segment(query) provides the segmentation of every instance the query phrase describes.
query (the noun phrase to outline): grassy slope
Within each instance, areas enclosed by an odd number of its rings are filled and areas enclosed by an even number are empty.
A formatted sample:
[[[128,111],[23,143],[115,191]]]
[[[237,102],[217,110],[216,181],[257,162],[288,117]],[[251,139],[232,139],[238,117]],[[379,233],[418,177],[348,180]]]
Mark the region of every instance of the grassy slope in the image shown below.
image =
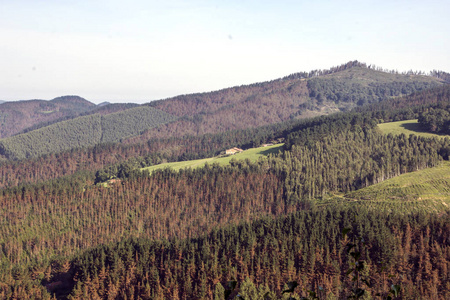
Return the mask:
[[[277,144],[272,146],[253,148],[249,149],[242,152],[234,155],[224,156],[219,156],[215,157],[196,160],[185,161],[160,164],[141,169],[146,170],[151,172],[157,170],[167,168],[171,168],[175,170],[178,170],[186,168],[194,168],[203,167],[207,163],[217,163],[221,165],[225,165],[229,163],[232,159],[243,160],[248,159],[251,161],[256,161],[259,157],[268,155],[272,153],[276,153],[281,150],[284,144]]]
[[[378,125],[379,129],[386,134],[392,133],[390,134],[398,135],[403,133],[407,135],[414,134],[418,136],[429,137],[450,137],[450,136],[446,135],[440,135],[427,132],[422,129],[418,123],[417,119],[413,120],[408,120],[395,122],[383,123]]]
[[[405,174],[365,188],[346,194],[345,198],[349,200],[358,202],[359,204],[372,206],[377,209],[382,209],[387,211],[398,210],[409,212],[413,210],[441,211],[445,209],[450,209],[450,162],[443,162],[441,166],[422,170]]]
[[[444,162],[441,166],[408,173],[362,189],[346,194],[345,198],[361,205],[367,205],[376,209],[385,211],[388,213],[394,210],[404,211],[405,213],[417,210],[423,210],[437,212],[444,210],[450,209],[450,162]],[[379,129],[386,134],[404,134],[408,135],[412,134],[425,137],[450,137],[443,135],[439,135],[423,131],[416,120],[407,120],[401,121],[378,124]]]

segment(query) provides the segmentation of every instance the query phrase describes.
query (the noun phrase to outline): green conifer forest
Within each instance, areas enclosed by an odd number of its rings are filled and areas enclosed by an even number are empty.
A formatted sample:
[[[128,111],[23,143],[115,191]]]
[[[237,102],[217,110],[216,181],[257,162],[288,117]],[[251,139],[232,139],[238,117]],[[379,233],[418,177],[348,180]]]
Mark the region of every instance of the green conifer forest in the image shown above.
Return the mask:
[[[202,94],[184,95],[139,106],[128,107],[108,114],[94,113],[67,119],[0,140],[0,299],[324,299],[450,299],[450,139],[438,134],[445,133],[449,124],[450,90],[442,73],[437,77],[374,70],[357,61],[333,69],[294,74],[278,80]],[[144,168],[166,162],[183,161],[224,155],[225,150],[234,147],[246,149],[283,142],[279,152],[269,152],[255,160],[231,159],[227,165],[208,164],[200,168],[175,170],[164,167],[148,173]],[[385,133],[377,126],[383,123],[416,119],[421,129],[431,135]]]

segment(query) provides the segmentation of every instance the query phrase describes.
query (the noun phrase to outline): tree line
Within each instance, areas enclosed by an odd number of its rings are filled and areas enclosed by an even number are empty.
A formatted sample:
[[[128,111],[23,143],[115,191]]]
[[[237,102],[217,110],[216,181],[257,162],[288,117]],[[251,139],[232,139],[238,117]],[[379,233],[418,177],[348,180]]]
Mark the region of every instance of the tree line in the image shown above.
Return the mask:
[[[450,107],[445,107],[447,108],[441,107],[443,108],[429,109],[428,111],[421,113],[418,119],[418,123],[421,124],[424,129],[430,132],[442,134],[450,134],[450,115],[449,111]]]

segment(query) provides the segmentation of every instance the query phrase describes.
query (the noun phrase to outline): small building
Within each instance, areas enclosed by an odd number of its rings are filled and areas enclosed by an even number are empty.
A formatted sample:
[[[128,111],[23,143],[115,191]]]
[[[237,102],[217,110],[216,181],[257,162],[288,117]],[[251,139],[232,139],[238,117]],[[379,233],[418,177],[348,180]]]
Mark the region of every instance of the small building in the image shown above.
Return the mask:
[[[228,155],[232,155],[238,153],[243,152],[243,150],[239,148],[235,147],[234,148],[228,149],[227,149],[225,153]]]

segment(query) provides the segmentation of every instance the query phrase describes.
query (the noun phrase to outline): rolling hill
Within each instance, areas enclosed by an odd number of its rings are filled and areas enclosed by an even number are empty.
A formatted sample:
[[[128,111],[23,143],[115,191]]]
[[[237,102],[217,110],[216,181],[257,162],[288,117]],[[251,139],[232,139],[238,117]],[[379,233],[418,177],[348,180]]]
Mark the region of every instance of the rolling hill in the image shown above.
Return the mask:
[[[69,116],[75,116],[79,114],[90,110],[96,107],[96,105],[78,96],[62,96],[49,101],[43,100],[34,100],[7,102],[0,104],[0,138],[4,138],[18,133],[29,127],[31,127],[40,123],[56,120]]]
[[[116,142],[123,140],[127,137],[135,136],[126,143],[136,143],[145,142],[151,138],[179,137],[189,135],[197,135],[249,128],[342,111],[347,111],[355,107],[409,94],[442,85],[445,81],[430,76],[399,74],[375,70],[355,61],[324,71],[314,71],[307,73],[298,73],[276,80],[244,86],[229,88],[214,92],[199,94],[183,95],[169,99],[151,102],[147,105],[133,107],[108,105],[97,107],[81,98],[58,98],[48,102],[36,102],[40,110],[28,108],[27,111],[33,111],[33,115],[50,115],[49,120],[39,119],[40,125],[28,124],[29,130],[25,130],[26,136],[20,136],[0,141],[2,150],[0,152],[6,159],[21,159],[69,149],[73,147],[93,146],[99,143]],[[67,142],[60,140],[65,134],[57,130],[67,131],[70,122],[57,126],[43,126],[64,119],[73,119],[75,108],[70,111],[71,116],[67,115],[62,116],[58,115],[57,105],[70,103],[85,103],[76,106],[78,115],[87,115],[95,113],[105,114],[113,112],[116,107],[116,113],[102,119],[102,138],[96,138],[88,142]],[[127,119],[148,114],[149,108],[161,115],[165,113],[161,120],[140,122],[150,118]],[[85,118],[72,121],[78,123],[94,119]],[[60,144],[65,146],[53,147],[52,143]],[[9,119],[4,119],[2,123],[7,124]],[[15,141],[20,141],[21,149]],[[39,139],[39,148],[35,145]]]
[[[146,129],[157,126],[170,121],[174,119],[174,117],[157,109],[149,107],[136,107],[126,110],[108,114],[103,116],[98,113],[80,117],[70,120],[60,122],[19,135],[10,137],[0,140],[0,155],[8,159],[14,160],[40,156],[51,153],[56,153],[72,149],[79,148],[92,147],[101,143],[109,143],[118,142],[123,138],[133,135],[138,135]]]
[[[343,111],[347,111],[355,107],[363,105],[410,94],[414,92],[439,86],[444,84],[443,80],[430,76],[398,74],[375,70],[368,67],[364,64],[354,61],[329,70],[294,74],[277,80],[230,88],[208,93],[183,95],[174,98],[151,102],[149,105],[180,117],[176,122],[172,122],[153,130],[143,136],[143,140],[153,136],[171,136],[198,135],[236,129],[254,127],[281,122],[292,119],[306,118]]]
[[[41,128],[60,122],[74,119],[78,117],[86,116],[94,114],[106,115],[109,114],[122,111],[139,106],[138,104],[130,103],[115,103],[113,104],[98,105],[90,110],[77,114],[64,116],[64,117],[44,122],[41,122],[33,126],[29,127],[18,133],[14,135],[16,135],[29,132]]]
[[[439,134],[428,132],[422,128],[417,119],[411,120],[406,120],[394,122],[390,122],[378,124],[378,128],[385,134],[402,134],[409,135],[414,134],[420,136],[428,137],[449,138],[449,135]]]
[[[450,295],[449,267],[450,259],[449,164],[450,140],[401,134],[384,134],[378,127],[379,123],[415,119],[421,113],[435,108],[450,109],[450,87],[430,77],[379,71],[354,62],[330,70],[295,74],[275,81],[202,94],[184,96],[137,107],[101,107],[84,112],[80,116],[0,140],[1,153],[10,159],[21,160],[0,162],[0,299],[235,299],[238,293],[246,299],[275,299],[316,295],[321,299],[347,299],[362,292],[387,298],[391,288],[398,286],[401,299],[448,299]],[[203,167],[173,170],[160,163],[178,161],[182,168],[193,162],[187,160],[211,157],[231,146],[250,148],[266,142],[284,140],[282,151],[253,149],[239,156],[225,157]],[[288,296],[286,282],[300,286]],[[325,114],[332,111],[339,113],[306,119],[308,114]],[[224,296],[230,282],[235,284],[230,297]],[[149,172],[140,170],[150,166],[160,169]],[[110,179],[109,184],[95,184]],[[278,115],[269,121],[268,115]]]

